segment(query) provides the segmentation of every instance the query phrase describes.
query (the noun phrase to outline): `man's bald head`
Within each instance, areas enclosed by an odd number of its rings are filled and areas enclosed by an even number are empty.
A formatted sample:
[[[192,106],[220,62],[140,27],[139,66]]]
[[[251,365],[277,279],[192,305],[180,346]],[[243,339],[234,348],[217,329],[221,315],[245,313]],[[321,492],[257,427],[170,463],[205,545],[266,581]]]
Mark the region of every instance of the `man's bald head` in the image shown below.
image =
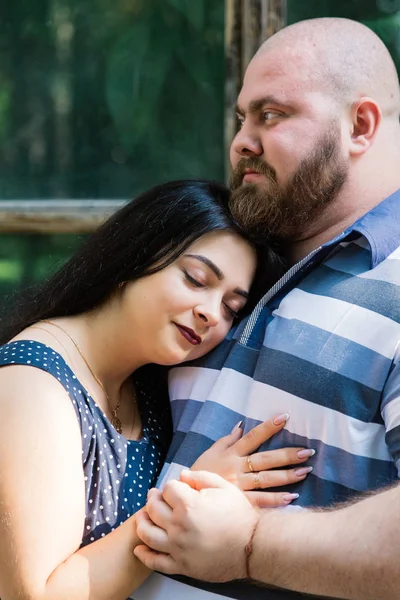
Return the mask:
[[[395,66],[387,49],[378,36],[367,27],[358,22],[341,18],[320,18],[300,22],[284,28],[264,43],[256,54],[255,59],[262,59],[264,53],[284,51],[286,58],[300,59],[301,68],[304,69],[304,76],[314,82],[317,87],[326,91],[330,88],[333,96],[340,102],[350,103],[356,99],[365,96],[371,97],[378,103],[384,117],[392,117],[399,118],[400,110],[400,99],[399,82]]]

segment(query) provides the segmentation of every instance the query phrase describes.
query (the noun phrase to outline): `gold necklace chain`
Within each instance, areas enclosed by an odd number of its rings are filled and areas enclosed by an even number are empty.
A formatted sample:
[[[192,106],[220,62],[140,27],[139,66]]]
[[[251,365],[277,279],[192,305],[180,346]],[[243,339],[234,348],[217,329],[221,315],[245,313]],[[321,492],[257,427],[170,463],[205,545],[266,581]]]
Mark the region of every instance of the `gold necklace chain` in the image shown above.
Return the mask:
[[[55,327],[62,331],[71,341],[75,347],[88,369],[94,379],[103,391],[107,401],[112,417],[111,422],[113,426],[119,434],[122,434],[122,424],[120,419],[118,415],[118,411],[120,407],[120,401],[118,401],[114,409],[110,398],[106,390],[104,385],[99,378],[94,372],[79,346],[72,336],[63,328],[59,325],[51,321],[43,319],[41,322],[46,323]],[[134,402],[136,405],[136,399],[134,395]]]
[[[72,359],[69,352],[68,351],[65,346],[59,339],[59,338],[50,331],[49,330],[44,328],[37,325],[33,325],[28,328],[30,329],[37,329],[45,332],[50,335],[55,339],[57,343],[61,345],[65,352],[71,363],[71,365],[75,367],[75,363]]]

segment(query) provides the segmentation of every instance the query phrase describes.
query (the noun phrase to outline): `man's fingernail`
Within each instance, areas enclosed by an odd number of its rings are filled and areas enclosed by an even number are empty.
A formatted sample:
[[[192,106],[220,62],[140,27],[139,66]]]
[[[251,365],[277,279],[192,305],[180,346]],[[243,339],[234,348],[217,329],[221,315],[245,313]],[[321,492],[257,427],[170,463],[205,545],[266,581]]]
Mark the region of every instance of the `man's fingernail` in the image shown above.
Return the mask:
[[[233,433],[238,429],[240,428],[243,423],[243,420],[240,420],[234,427],[231,432],[232,433]]]
[[[300,477],[305,475],[309,473],[313,470],[313,467],[309,466],[307,467],[305,467],[299,468],[294,471],[297,477]]]
[[[313,449],[302,449],[304,450],[299,450],[297,453],[297,457],[301,459],[304,458],[308,458],[314,455],[317,452]]]
[[[290,415],[287,413],[285,413],[274,417],[273,422],[275,425],[279,425],[287,421],[288,420]]]
[[[296,499],[299,498],[299,494],[297,493],[288,493],[283,496],[283,500],[288,503],[291,502]]]
[[[155,491],[154,488],[152,488],[148,491],[147,495],[147,499],[149,499],[154,492]]]

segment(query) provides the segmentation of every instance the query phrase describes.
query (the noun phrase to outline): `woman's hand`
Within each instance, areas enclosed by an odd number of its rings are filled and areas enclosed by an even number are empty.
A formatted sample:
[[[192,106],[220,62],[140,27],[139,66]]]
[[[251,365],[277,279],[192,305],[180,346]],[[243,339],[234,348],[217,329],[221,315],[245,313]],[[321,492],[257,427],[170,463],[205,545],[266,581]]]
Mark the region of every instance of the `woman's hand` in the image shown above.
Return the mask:
[[[263,507],[286,506],[299,495],[283,492],[257,492],[253,491],[296,483],[304,479],[313,467],[300,467],[289,469],[278,469],[290,465],[299,465],[315,454],[315,450],[300,448],[284,448],[254,453],[260,445],[270,438],[284,427],[290,415],[284,414],[263,422],[244,435],[239,423],[230,434],[220,439],[198,458],[190,469],[197,471],[202,470],[216,473],[245,492],[247,497],[254,506]]]

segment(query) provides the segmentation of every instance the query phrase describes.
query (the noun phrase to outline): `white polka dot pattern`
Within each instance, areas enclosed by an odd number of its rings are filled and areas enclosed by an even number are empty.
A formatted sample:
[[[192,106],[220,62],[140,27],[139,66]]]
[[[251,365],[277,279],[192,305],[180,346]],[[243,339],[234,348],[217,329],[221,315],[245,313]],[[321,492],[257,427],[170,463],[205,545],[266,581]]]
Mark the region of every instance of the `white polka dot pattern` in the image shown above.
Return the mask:
[[[117,432],[101,409],[79,381],[61,356],[49,347],[39,342],[26,340],[10,343],[0,347],[0,367],[15,364],[37,367],[53,375],[66,390],[71,399],[80,423],[82,438],[82,451],[86,496],[86,513],[82,546],[90,543],[111,532],[145,504],[148,491],[155,483],[164,459],[169,439],[169,411],[166,397],[161,407],[156,407],[157,399],[149,391],[149,387],[145,383],[137,381],[136,386],[143,427],[143,438],[138,441],[128,440]]]

